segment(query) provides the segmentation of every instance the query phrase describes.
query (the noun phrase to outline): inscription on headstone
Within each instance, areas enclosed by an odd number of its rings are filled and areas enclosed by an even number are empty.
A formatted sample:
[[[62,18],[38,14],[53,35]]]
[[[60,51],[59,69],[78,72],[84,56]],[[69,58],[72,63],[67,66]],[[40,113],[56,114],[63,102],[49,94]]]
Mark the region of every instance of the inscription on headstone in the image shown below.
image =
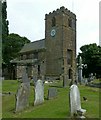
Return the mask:
[[[83,70],[82,63],[82,59],[80,55],[79,61],[78,74],[78,80],[81,85],[82,83],[83,78],[82,75],[82,68]]]

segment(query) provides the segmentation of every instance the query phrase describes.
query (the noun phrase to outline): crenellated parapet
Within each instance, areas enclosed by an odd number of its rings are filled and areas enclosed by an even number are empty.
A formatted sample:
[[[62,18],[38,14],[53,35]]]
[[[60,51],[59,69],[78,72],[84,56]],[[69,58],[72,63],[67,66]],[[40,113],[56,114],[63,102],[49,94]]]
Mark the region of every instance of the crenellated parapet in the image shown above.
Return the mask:
[[[52,12],[49,12],[49,14],[45,14],[45,18],[51,16],[49,17],[55,16],[62,13],[62,14],[66,14],[71,17],[75,19],[76,19],[76,15],[72,12],[63,6],[61,7],[59,8],[61,9],[57,9]]]

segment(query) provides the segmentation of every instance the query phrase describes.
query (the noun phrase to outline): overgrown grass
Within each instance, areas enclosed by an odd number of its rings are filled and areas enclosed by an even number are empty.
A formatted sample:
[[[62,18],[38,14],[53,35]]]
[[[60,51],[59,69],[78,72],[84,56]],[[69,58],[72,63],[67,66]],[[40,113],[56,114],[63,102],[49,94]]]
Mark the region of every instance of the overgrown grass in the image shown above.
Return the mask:
[[[30,88],[30,94],[29,103],[29,107],[27,108],[23,111],[19,113],[14,113],[15,109],[15,96],[14,94],[10,95],[6,95],[2,97],[2,106],[3,118],[68,118],[70,117],[69,108],[69,97],[68,99],[69,93],[69,87],[63,88],[62,86],[62,82],[56,82],[58,83],[50,84],[45,84],[44,92],[44,96],[45,100],[43,104],[38,106],[35,106],[33,105],[34,101],[34,88],[32,85]],[[87,118],[99,118],[99,89],[97,88],[93,88],[86,86],[80,85],[78,86],[80,91],[81,101],[82,108],[86,109],[87,110],[86,115]],[[3,88],[2,86],[3,92],[12,92],[16,93],[18,86],[21,83],[18,83],[18,81],[11,80],[10,80],[3,81]],[[58,95],[55,99],[49,100],[47,100],[48,88],[50,87],[56,87],[58,91]],[[87,97],[87,101],[85,101],[83,100],[83,96]]]

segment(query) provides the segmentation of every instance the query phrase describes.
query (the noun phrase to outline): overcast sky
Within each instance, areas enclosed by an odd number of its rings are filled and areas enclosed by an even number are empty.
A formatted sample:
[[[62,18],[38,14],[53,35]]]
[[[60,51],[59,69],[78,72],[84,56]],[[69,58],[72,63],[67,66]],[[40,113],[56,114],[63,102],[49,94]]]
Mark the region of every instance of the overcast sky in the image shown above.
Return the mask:
[[[28,38],[28,39],[32,41],[39,40],[45,38],[45,14],[53,11],[62,6],[63,6],[66,8],[67,8],[76,14],[77,18],[77,52],[81,51],[78,49],[83,45],[92,43],[96,43],[99,44],[99,1],[101,0],[7,0],[7,15],[9,22],[9,32],[12,33],[16,33],[20,35],[20,36],[24,36]]]

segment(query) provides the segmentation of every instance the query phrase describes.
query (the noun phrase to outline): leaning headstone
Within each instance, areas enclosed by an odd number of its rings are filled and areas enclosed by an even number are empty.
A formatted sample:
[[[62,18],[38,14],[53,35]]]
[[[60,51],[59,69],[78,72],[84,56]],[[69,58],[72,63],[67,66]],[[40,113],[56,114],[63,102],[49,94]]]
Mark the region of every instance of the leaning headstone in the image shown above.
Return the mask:
[[[16,108],[15,112],[17,112],[21,111],[27,107],[29,106],[29,102],[28,99],[29,101],[30,87],[30,82],[27,75],[26,70],[27,69],[24,69],[22,77],[22,82],[17,91],[16,96]]]
[[[43,81],[39,79],[39,81],[38,79],[36,83],[35,84],[35,98],[34,105],[38,105],[43,103],[44,101],[44,85]]]
[[[86,110],[81,108],[81,104],[80,97],[79,88],[78,90],[77,84],[76,86],[75,84],[71,86],[70,89],[69,97],[70,101],[70,107],[71,117],[80,117],[80,118],[84,117],[83,114],[85,114]]]
[[[49,88],[48,91],[48,99],[51,99],[57,97],[57,89],[55,88]]]

